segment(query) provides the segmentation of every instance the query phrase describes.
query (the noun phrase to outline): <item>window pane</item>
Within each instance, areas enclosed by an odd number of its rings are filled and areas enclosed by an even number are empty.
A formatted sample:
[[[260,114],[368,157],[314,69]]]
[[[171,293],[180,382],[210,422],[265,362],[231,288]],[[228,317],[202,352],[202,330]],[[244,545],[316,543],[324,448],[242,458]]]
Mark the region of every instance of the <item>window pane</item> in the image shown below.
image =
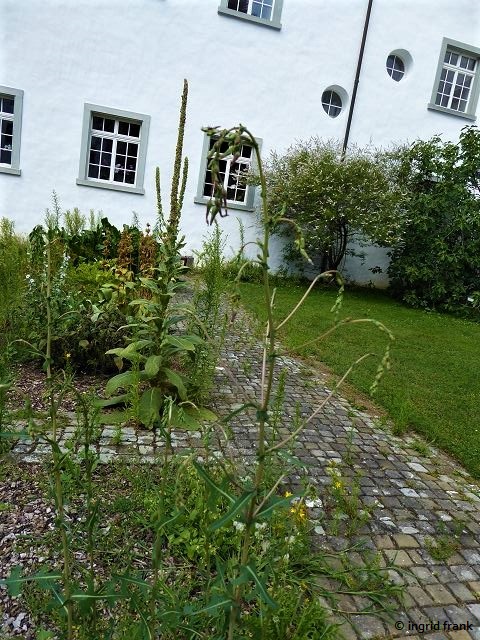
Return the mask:
[[[5,150],[1,150],[0,153],[0,163],[7,164],[11,164],[11,151]]]
[[[14,113],[14,99],[10,98],[6,98],[4,97],[2,101],[2,111],[5,113]]]
[[[109,167],[100,167],[100,179],[105,180],[109,180],[110,171]]]
[[[122,155],[117,154],[116,157],[115,163],[115,167],[124,169],[125,167],[126,161],[126,157]]]
[[[91,150],[93,151],[90,151],[90,163],[96,164],[100,164],[100,152]]]
[[[136,170],[136,158],[128,157],[127,162],[127,169],[134,170]]]
[[[129,122],[119,121],[118,133],[122,135],[128,135],[129,133]]]
[[[126,155],[127,149],[127,143],[122,141],[118,141],[117,144],[117,153],[121,154]]]
[[[101,165],[108,167],[110,167],[111,163],[111,158],[113,156],[109,153],[102,153],[101,156]]]
[[[119,182],[124,182],[125,171],[121,169],[115,169],[114,174],[114,181]]]
[[[135,182],[135,172],[133,171],[126,171],[125,174],[125,182],[129,184],[134,184]]]
[[[138,144],[132,143],[128,143],[128,155],[131,156],[135,156],[136,158],[138,151]]]
[[[115,120],[105,118],[104,123],[104,131],[109,132],[114,132]]]
[[[92,129],[99,130],[97,131],[102,131],[103,129],[103,118],[97,116],[93,116],[92,121]]]
[[[105,152],[112,152],[113,142],[111,139],[105,138],[103,139],[102,150]]]
[[[88,176],[88,177],[97,179],[98,177],[99,167],[95,165],[89,165]]]
[[[249,158],[251,157],[252,149],[253,148],[248,145],[242,145],[241,154],[241,156],[245,158]]]
[[[137,137],[137,139],[140,135],[140,125],[138,124],[130,123],[130,130],[129,135],[132,137]]]
[[[1,148],[11,150],[12,148],[12,136],[6,135],[1,135]]]
[[[455,52],[450,52],[450,64],[453,65],[457,65],[458,61],[458,54],[454,53]]]
[[[325,91],[322,96],[322,104],[323,108],[327,114],[331,117],[336,117],[340,114],[342,106],[342,102],[340,96],[336,92],[329,90],[331,91]]]
[[[10,135],[14,134],[13,133],[13,122],[10,120],[3,120],[2,123],[2,130],[1,128],[2,133]]]
[[[102,139],[98,137],[94,136],[92,136],[91,141],[91,149],[99,150],[101,149]]]

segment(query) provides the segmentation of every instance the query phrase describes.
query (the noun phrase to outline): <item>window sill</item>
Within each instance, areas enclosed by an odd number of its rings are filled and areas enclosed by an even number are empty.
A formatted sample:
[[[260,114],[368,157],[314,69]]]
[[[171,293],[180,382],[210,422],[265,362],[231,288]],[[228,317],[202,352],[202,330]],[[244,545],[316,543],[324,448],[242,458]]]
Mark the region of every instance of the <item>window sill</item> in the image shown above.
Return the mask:
[[[96,182],[91,180],[77,178],[76,183],[77,185],[119,191],[131,193],[133,194],[144,195],[145,193],[144,189],[139,187],[134,187],[126,186],[118,184]]]
[[[254,211],[253,207],[247,205],[234,202],[227,202],[227,210],[233,209],[236,210],[240,210],[250,212]],[[194,199],[195,204],[207,205],[210,199],[206,197],[200,197],[196,196]]]
[[[452,115],[466,119],[472,121],[476,121],[476,115],[472,114],[461,112],[430,103],[429,103],[427,109],[437,111],[444,113]]]
[[[256,17],[245,13],[222,7],[218,7],[218,14],[224,15],[255,23],[263,26],[272,28],[278,30],[280,30],[282,27],[281,23]]]
[[[0,166],[0,173],[4,173],[14,175],[20,176],[21,175],[21,171],[20,169],[12,168],[13,167]]]

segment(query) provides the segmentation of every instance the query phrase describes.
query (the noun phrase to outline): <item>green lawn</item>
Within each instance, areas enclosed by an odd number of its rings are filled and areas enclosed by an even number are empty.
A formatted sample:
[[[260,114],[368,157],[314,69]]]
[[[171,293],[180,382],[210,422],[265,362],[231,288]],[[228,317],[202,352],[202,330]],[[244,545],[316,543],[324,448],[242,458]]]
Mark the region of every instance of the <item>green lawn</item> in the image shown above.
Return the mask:
[[[422,434],[425,438],[453,455],[476,477],[480,479],[480,324],[440,314],[425,312],[404,307],[381,292],[366,290],[346,291],[341,317],[369,317],[381,321],[393,332],[395,339],[392,348],[392,367],[382,380],[374,401],[385,408],[394,421],[398,431],[411,428]],[[336,291],[319,289],[312,292],[306,302],[280,333],[281,340],[291,353],[314,358],[324,363],[336,374],[343,374],[352,362],[362,354],[372,351],[382,355],[386,337],[372,325],[352,325],[343,327],[321,342],[303,349],[297,349],[298,345],[314,338],[331,325],[333,320],[330,310],[336,297]],[[289,285],[277,288],[276,305],[276,318],[283,319],[305,291],[305,287]],[[375,375],[376,364],[372,359],[363,363],[350,375],[350,384],[362,392],[367,392]],[[261,285],[242,284],[242,296],[245,306],[264,320]]]

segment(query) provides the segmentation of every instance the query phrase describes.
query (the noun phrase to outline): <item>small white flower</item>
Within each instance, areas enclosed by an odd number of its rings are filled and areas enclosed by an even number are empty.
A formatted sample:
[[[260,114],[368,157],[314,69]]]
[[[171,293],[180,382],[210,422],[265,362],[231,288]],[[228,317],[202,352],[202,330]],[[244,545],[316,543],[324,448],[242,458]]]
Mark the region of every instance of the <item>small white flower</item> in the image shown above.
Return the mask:
[[[237,521],[234,521],[233,524],[237,531],[243,531],[245,528],[245,524]]]
[[[320,498],[316,498],[314,499],[309,499],[305,501],[305,505],[309,508],[320,507],[322,506],[322,502]]]
[[[264,523],[255,523],[255,528],[258,530],[264,530],[267,526],[267,522],[262,522]]]

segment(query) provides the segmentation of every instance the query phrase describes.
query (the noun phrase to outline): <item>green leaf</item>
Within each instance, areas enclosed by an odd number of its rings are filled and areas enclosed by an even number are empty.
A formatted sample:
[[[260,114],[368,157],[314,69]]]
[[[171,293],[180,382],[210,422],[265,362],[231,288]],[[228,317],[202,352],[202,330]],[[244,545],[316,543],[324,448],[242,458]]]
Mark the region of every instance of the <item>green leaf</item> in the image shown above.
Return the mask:
[[[127,402],[128,398],[128,394],[123,394],[106,399],[102,399],[96,398],[93,403],[93,406],[102,408],[105,407],[114,406],[114,405]]]
[[[114,391],[121,387],[126,389],[128,386],[132,385],[137,384],[140,379],[142,379],[141,372],[128,371],[118,374],[110,379],[107,383],[105,389],[105,394],[108,398]]]
[[[274,511],[278,508],[286,507],[290,505],[292,500],[294,496],[289,497],[287,498],[277,496],[270,499],[262,508],[256,515],[255,519],[267,518],[271,516]]]
[[[202,479],[209,485],[211,489],[227,498],[231,503],[235,503],[235,497],[230,495],[219,486],[215,482],[209,475],[201,465],[195,461],[193,461],[193,465]]]
[[[232,519],[236,514],[244,509],[250,501],[253,496],[255,495],[255,491],[250,491],[248,492],[244,492],[232,505],[227,513],[221,518],[216,521],[209,527],[209,531],[212,532],[220,528]]]
[[[249,564],[242,566],[241,572],[250,577],[255,583],[258,592],[261,599],[269,606],[273,609],[279,608],[276,602],[272,600],[267,591],[266,586],[259,576],[257,574],[254,568]]]
[[[181,337],[172,335],[168,335],[165,339],[164,342],[171,345],[175,347],[179,350],[186,351],[195,351],[195,345],[204,342],[196,336]]]
[[[233,602],[231,598],[223,595],[217,595],[210,600],[209,604],[202,608],[198,610],[193,610],[191,606],[186,606],[184,609],[184,614],[193,616],[206,613],[211,614],[215,611],[220,608],[224,610],[228,610],[232,606]]]
[[[186,400],[187,392],[183,381],[179,374],[168,368],[163,368],[163,373],[164,371],[166,377],[173,386],[177,388],[179,396],[181,400]]]
[[[34,581],[42,588],[51,588],[52,581],[61,579],[62,575],[59,573],[48,572],[43,570],[29,576],[22,576],[22,567],[19,565],[13,567],[8,578],[0,580],[0,584],[7,586],[10,594],[13,597],[20,595],[22,586],[24,583]]]
[[[161,355],[153,355],[148,357],[145,363],[144,370],[148,378],[152,378],[157,375],[160,369],[161,365],[163,359]]]
[[[78,345],[83,348],[88,348],[89,344],[90,344],[88,340],[84,339],[78,342]]]
[[[163,400],[163,394],[159,388],[150,388],[145,391],[140,399],[138,409],[138,416],[140,420],[145,426],[150,427],[159,419],[159,414]]]
[[[144,339],[131,342],[127,347],[123,348],[117,348],[111,349],[106,352],[107,355],[116,355],[125,359],[129,359],[133,356],[137,356],[139,351],[145,347],[151,345],[152,341],[148,339]]]

